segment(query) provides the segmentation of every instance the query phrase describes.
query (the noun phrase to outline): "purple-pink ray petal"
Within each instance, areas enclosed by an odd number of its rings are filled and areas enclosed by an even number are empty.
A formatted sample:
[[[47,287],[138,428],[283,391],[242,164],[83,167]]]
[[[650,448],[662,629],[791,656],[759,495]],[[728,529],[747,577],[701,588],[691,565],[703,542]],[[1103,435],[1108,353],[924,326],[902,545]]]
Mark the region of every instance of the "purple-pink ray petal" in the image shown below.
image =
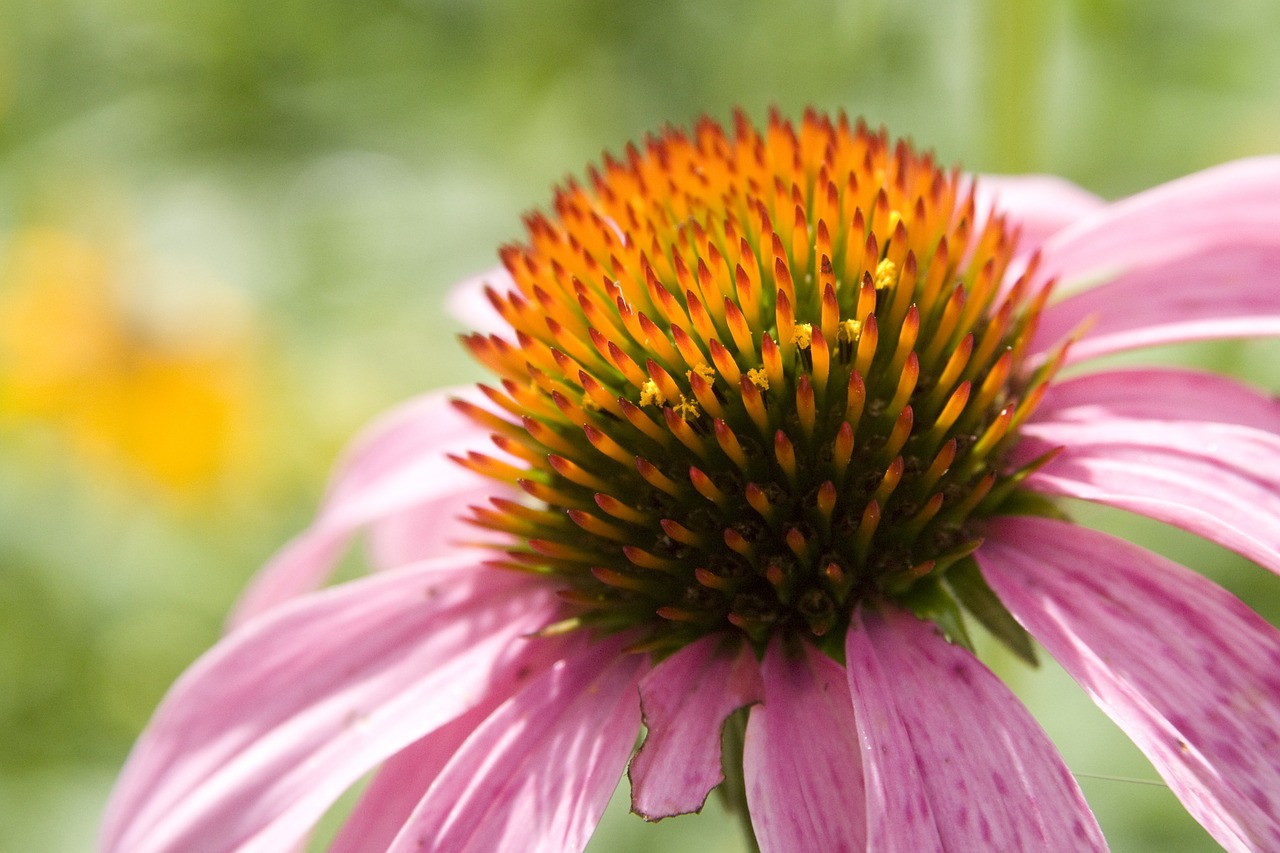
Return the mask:
[[[912,663],[907,672],[894,672],[892,680],[880,662],[874,641],[864,626],[864,621],[856,614],[846,637],[846,670],[861,742],[866,792],[867,833],[868,849],[893,853],[897,851],[942,851],[944,847],[930,803],[930,795],[920,774],[930,769],[927,755],[919,760],[909,732],[899,712],[898,702],[916,701],[910,694],[912,685],[901,683],[904,678],[913,680],[920,674],[934,675],[930,662]],[[968,809],[960,810],[957,818],[962,827],[973,821],[975,801],[963,796]],[[938,694],[930,692],[928,703],[934,705]],[[948,721],[945,731],[951,731],[952,722]]]
[[[712,635],[690,644],[653,668],[640,683],[641,706],[648,733],[629,770],[632,792],[632,810],[649,820],[700,811],[710,790],[722,781],[721,740],[724,721],[736,710],[762,700],[763,685],[755,655],[741,637]]]
[[[507,850],[553,853],[580,850],[584,848],[621,776],[641,725],[636,688],[647,662],[643,656],[624,653],[619,637],[583,644],[497,709],[465,742],[442,771],[389,850],[393,853],[438,849],[456,853]]]
[[[1010,227],[1020,229],[1017,251],[1021,254],[1030,254],[1055,233],[1105,206],[1103,199],[1060,177],[1049,175],[981,175],[976,182],[976,207],[980,215],[993,208],[1007,217]]]
[[[1280,289],[1272,286],[1280,269],[1280,158],[1258,158],[1226,164],[1146,191],[1086,217],[1051,237],[1043,246],[1040,279],[1058,278],[1066,298],[1045,310],[1030,351],[1046,351],[1088,319],[1091,324],[1082,339],[1070,349],[1068,360],[1074,362],[1136,347],[1199,339],[1280,334]]]
[[[491,698],[409,746],[387,760],[361,795],[359,802],[348,817],[327,853],[385,853],[439,773],[468,736],[493,712],[499,697],[491,694]]]
[[[750,710],[743,757],[747,799],[752,823],[762,853],[787,853],[804,850],[850,853],[866,849],[866,815],[861,748],[844,670],[830,658],[801,640],[790,646],[777,637],[769,645],[761,666],[766,699]]]
[[[447,294],[445,304],[446,310],[468,330],[486,333],[510,332],[510,326],[495,309],[485,294],[485,287],[491,287],[501,295],[517,287],[509,272],[501,265],[456,283]]]
[[[1043,401],[1032,416],[1035,422],[1089,423],[1115,418],[1175,421],[1215,422],[1248,427],[1280,434],[1280,399],[1220,375],[1183,369],[1163,368],[1133,368],[1092,373],[1053,383]]]
[[[497,541],[499,534],[483,532],[467,521],[468,509],[473,506],[489,506],[490,498],[504,493],[504,487],[491,480],[475,479],[467,487],[447,491],[441,497],[371,520],[365,528],[365,545],[370,568],[377,570],[397,567],[437,557],[458,550],[475,555],[488,556],[474,544],[481,541]]]
[[[1280,436],[1251,427],[1199,421],[1166,421],[1124,417],[1122,411],[1100,410],[1095,418],[1072,420],[1038,420],[1024,426],[1014,461],[1027,461],[1055,447],[1064,447],[1059,455],[1024,481],[1026,488],[1048,494],[1078,498],[1110,505],[1176,525],[1235,551],[1280,574]]]
[[[1280,334],[1280,290],[1270,285],[1280,273],[1280,246],[1237,245],[1216,247],[1216,252],[1202,259],[1188,258],[1128,270],[1107,283],[1079,293],[1045,309],[1041,327],[1032,342],[1032,352],[1046,350],[1077,328],[1085,329],[1082,339],[1070,348],[1065,362],[1071,364],[1131,349],[1200,340],[1272,336]]]
[[[449,460],[446,453],[463,454],[486,446],[486,434],[449,404],[450,398],[475,396],[473,388],[429,393],[401,406],[376,421],[353,444],[333,475],[325,502],[312,525],[288,544],[258,572],[238,603],[230,621],[234,626],[292,597],[311,590],[323,583],[335,566],[355,530],[375,522],[400,526],[410,520],[397,518],[408,513],[413,523],[412,554],[419,558],[448,554],[461,527],[457,517],[479,496],[494,492],[492,483]],[[403,555],[411,550],[402,525],[385,535],[397,537],[392,545],[382,540],[383,550]]]
[[[281,850],[296,842],[342,791],[384,759],[485,700],[491,690],[509,695],[558,648],[555,642],[523,638],[557,617],[557,598],[536,579],[470,566],[456,559],[388,572],[298,599],[232,633],[190,669],[171,690],[132,753],[108,807],[103,836],[104,850],[136,853]]]
[[[992,523],[978,558],[987,581],[1010,611],[1146,754],[1187,809],[1231,853],[1280,851],[1280,633],[1227,591],[1186,568],[1111,536],[1052,519],[1011,516]]]
[[[966,650],[948,643],[936,628],[905,612],[896,610],[858,613],[845,640],[848,678],[862,743],[867,792],[868,849],[877,851],[1022,850],[1105,851],[1105,840],[1072,775],[1043,730],[1006,686]]]

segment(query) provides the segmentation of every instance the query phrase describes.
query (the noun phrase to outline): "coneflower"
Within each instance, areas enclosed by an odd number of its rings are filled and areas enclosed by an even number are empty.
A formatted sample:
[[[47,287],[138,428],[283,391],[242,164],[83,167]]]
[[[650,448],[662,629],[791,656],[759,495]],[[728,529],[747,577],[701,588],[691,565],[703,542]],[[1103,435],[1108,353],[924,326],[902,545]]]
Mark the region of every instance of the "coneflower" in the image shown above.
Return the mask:
[[[1106,843],[1070,772],[1028,712],[972,652],[967,625],[975,622],[1029,661],[1037,640],[1132,737],[1197,820],[1230,851],[1280,850],[1280,633],[1222,589],[1157,555],[1070,522],[1055,498],[1096,500],[1178,525],[1280,571],[1280,404],[1226,379],[1178,370],[1116,370],[1057,380],[1059,367],[1140,345],[1280,332],[1280,160],[1232,163],[1109,206],[1060,181],[975,180],[882,133],[810,113],[795,125],[774,116],[761,132],[739,115],[729,132],[707,119],[690,131],[666,130],[558,191],[550,212],[529,216],[526,242],[501,251],[502,269],[454,300],[492,327],[463,340],[497,378],[474,392],[429,395],[377,424],[343,462],[318,521],[265,569],[240,605],[235,629],[175,685],[134,751],[108,809],[103,847],[118,852],[290,850],[343,791],[381,763],[333,848],[342,851],[582,850],[628,761],[634,811],[650,820],[698,810],[718,783],[741,809],[753,843],[765,850],[1098,850]],[[380,574],[317,593],[347,539],[363,527]]]

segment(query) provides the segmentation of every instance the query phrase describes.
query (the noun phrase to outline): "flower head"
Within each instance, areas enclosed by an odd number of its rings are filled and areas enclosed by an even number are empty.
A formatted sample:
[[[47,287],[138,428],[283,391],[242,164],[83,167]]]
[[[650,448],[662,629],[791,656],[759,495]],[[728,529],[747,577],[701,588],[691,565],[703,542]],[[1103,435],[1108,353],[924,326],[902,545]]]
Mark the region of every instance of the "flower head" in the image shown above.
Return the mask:
[[[1195,817],[1230,851],[1280,847],[1280,634],[1223,590],[1165,559],[1067,521],[1055,497],[1085,498],[1139,512],[1201,534],[1280,572],[1280,404],[1228,380],[1176,370],[1107,371],[1054,382],[1061,365],[1156,342],[1280,332],[1280,161],[1232,163],[1111,206],[1052,179],[975,181],[867,128],[807,113],[803,121],[666,131],[557,193],[552,214],[530,216],[527,243],[502,251],[503,270],[454,300],[495,325],[464,342],[499,378],[476,393],[426,396],[378,423],[344,461],[317,522],[267,567],[241,603],[236,628],[175,686],[131,758],[107,814],[108,850],[275,850],[295,844],[342,790],[382,763],[335,845],[336,850],[581,849],[629,759],[634,811],[650,819],[698,810],[721,774],[721,729],[749,707],[736,765],[753,832],[764,850],[1104,849],[1105,842],[1071,775],[1029,714],[971,651],[965,621],[973,619],[1026,658],[1034,636],[1134,739]],[[314,594],[352,531],[367,526],[378,575]],[[455,546],[465,523],[491,532],[484,550]],[[642,720],[649,734],[631,758]]]
[[[571,186],[556,196],[554,218],[530,217],[530,243],[502,253],[513,288],[486,294],[515,334],[467,337],[470,350],[502,378],[501,388],[481,388],[508,420],[466,402],[459,403],[519,465],[474,452],[461,464],[526,492],[536,503],[505,501],[474,510],[475,523],[512,536],[508,563],[555,580],[574,607],[573,624],[640,632],[635,648],[666,655],[703,636],[737,628],[762,649],[774,635],[796,635],[838,649],[852,613],[865,601],[936,610],[949,596],[939,582],[981,539],[971,520],[994,512],[1028,470],[1006,467],[1000,454],[1042,394],[1053,364],[1027,365],[1027,348],[1046,289],[1029,294],[1030,270],[1002,289],[1016,240],[1002,215],[979,222],[971,183],[885,135],[810,116],[796,128],[776,120],[763,136],[741,119],[732,136],[705,120],[691,136],[672,130],[591,175],[590,189]]]

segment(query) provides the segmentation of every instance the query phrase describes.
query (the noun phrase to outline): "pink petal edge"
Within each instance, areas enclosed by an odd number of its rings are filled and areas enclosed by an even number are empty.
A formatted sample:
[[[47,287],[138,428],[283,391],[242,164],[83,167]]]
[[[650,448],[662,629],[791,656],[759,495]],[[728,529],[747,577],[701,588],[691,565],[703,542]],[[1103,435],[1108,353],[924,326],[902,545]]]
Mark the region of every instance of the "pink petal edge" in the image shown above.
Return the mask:
[[[1039,278],[1060,280],[1059,295],[1067,297],[1045,310],[1030,352],[1045,352],[1087,319],[1094,323],[1069,353],[1071,363],[1139,346],[1212,338],[1266,335],[1280,333],[1280,289],[1270,286],[1280,267],[1280,157],[1238,160],[1165,184],[1116,203],[1057,233],[1044,243]]]
[[[867,788],[868,849],[878,851],[978,850],[1107,850],[1106,842],[1070,771],[1042,729],[1008,688],[970,653],[947,642],[934,627],[903,611],[857,613],[846,639],[847,673],[861,740]]]
[[[1032,422],[1063,423],[1090,423],[1115,417],[1161,421],[1225,423],[1280,434],[1280,401],[1273,395],[1216,374],[1177,368],[1131,368],[1095,372],[1053,383],[1043,401],[1031,417]]]
[[[743,761],[749,812],[762,853],[788,853],[811,850],[848,853],[866,849],[865,791],[858,731],[843,669],[827,656],[801,641],[796,649],[784,649],[783,641],[776,639],[768,646],[762,666],[765,700],[751,709],[745,740]]]
[[[385,556],[435,557],[456,550],[453,539],[463,529],[457,518],[470,501],[497,490],[490,482],[447,459],[446,453],[461,454],[484,447],[488,441],[483,431],[449,404],[452,398],[474,398],[476,390],[459,388],[433,392],[397,407],[371,424],[339,462],[321,510],[310,527],[289,543],[258,572],[242,595],[228,622],[234,627],[275,606],[322,584],[336,565],[353,534],[361,527],[377,523],[395,526],[395,530],[376,537]],[[418,525],[411,534],[403,529],[407,514]]]
[[[513,289],[517,286],[504,266],[500,265],[464,279],[451,287],[445,299],[445,306],[448,313],[468,329],[488,334],[493,333],[510,332],[510,326],[494,308],[483,291],[488,285],[501,294]]]
[[[1187,809],[1225,849],[1237,853],[1280,850],[1280,638],[1280,633],[1228,592],[1179,565],[1114,537],[1056,520],[1033,517],[1008,517],[992,523],[985,543],[976,555],[988,582],[1010,611],[1146,754]]]
[[[981,216],[993,208],[1006,216],[1012,226],[1021,229],[1017,249],[1020,254],[1030,254],[1055,233],[1104,207],[1107,203],[1099,197],[1060,177],[1049,175],[994,175],[984,174],[976,178],[976,208]]]
[[[583,850],[618,782],[639,731],[640,718],[636,687],[647,663],[643,656],[624,653],[625,637],[582,643],[580,650],[560,661],[501,706],[466,740],[441,772],[387,853],[417,853],[423,849],[482,852],[517,849],[534,853],[566,853]]]
[[[712,635],[690,644],[653,668],[640,683],[641,708],[648,733],[628,772],[632,790],[632,811],[649,820],[700,811],[711,789],[722,781],[721,740],[724,723],[734,711],[762,700],[763,685],[754,652],[739,636]]]
[[[295,600],[225,638],[180,678],[135,746],[108,805],[102,836],[104,850],[136,853],[281,850],[298,841],[340,793],[379,762],[484,700],[491,686],[510,692],[531,666],[520,656],[524,636],[553,620],[559,608],[554,595],[533,579],[467,566],[456,558],[378,575]]]
[[[493,711],[494,703],[486,702],[468,711],[387,759],[360,796],[358,803],[347,818],[327,853],[384,853],[407,822],[420,801],[445,765],[465,740]]]
[[[1056,447],[1064,447],[1060,454],[1025,480],[1026,489],[1114,506],[1178,526],[1241,554],[1280,574],[1280,436],[1246,426],[1190,420],[1170,421],[1123,417],[1125,406],[1117,412],[1098,406],[1080,420],[1037,420],[1024,426],[1013,462],[1026,461]]]

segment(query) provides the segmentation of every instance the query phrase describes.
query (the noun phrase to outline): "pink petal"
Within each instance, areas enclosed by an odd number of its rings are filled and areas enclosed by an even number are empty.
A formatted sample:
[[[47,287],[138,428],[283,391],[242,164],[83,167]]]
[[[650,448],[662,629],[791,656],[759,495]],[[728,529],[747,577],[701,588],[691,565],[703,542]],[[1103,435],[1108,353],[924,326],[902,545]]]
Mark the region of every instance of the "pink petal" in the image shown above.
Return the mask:
[[[494,712],[467,740],[443,770],[391,848],[389,853],[407,853],[424,849],[456,851],[572,851],[584,848],[621,776],[639,730],[640,718],[636,687],[645,665],[644,657],[621,652],[624,643],[614,638],[585,644],[579,652],[560,661]]]
[[[496,540],[498,534],[486,534],[467,521],[468,508],[474,506],[489,506],[491,497],[507,494],[502,485],[486,478],[476,478],[472,485],[452,491],[435,500],[378,518],[367,526],[365,539],[370,566],[375,569],[393,568],[445,555],[455,550],[483,557],[483,552],[470,543]],[[457,477],[457,472],[450,472],[450,477]]]
[[[501,333],[510,331],[510,326],[494,308],[484,293],[486,285],[501,293],[516,289],[516,285],[509,272],[501,265],[456,283],[447,294],[445,305],[449,314],[470,330],[486,333]]]
[[[1211,338],[1280,334],[1280,288],[1271,286],[1280,270],[1280,158],[1257,158],[1223,165],[1156,188],[1110,206],[1054,235],[1043,246],[1041,278],[1056,276],[1067,293],[1095,283],[1045,310],[1031,350],[1046,351],[1089,317],[1094,322],[1083,339],[1073,346],[1068,359],[1074,362],[1139,346]]]
[[[982,175],[976,181],[976,208],[980,213],[994,208],[1008,217],[1010,225],[1021,229],[1018,247],[1019,253],[1031,253],[1052,235],[1078,220],[1104,207],[1106,203],[1103,199],[1059,177],[1047,175]]]
[[[229,635],[178,681],[135,747],[107,810],[103,848],[112,851],[275,851],[295,843],[341,792],[382,760],[483,701],[490,690],[508,694],[559,647],[553,642],[520,639],[554,619],[558,609],[554,595],[534,578],[460,566],[454,562],[389,572],[299,599]]]
[[[1280,633],[1225,590],[1178,565],[1111,536],[1054,520],[1034,517],[1011,517],[993,523],[978,556],[986,579],[1012,613],[1146,754],[1190,813],[1229,851],[1280,851]]]
[[[378,522],[399,526],[378,542],[384,554],[402,556],[411,551],[418,558],[447,554],[460,530],[457,517],[476,496],[495,490],[485,479],[448,460],[446,453],[462,454],[486,446],[485,433],[450,405],[449,399],[474,395],[473,389],[455,389],[427,394],[388,413],[358,438],[335,472],[325,502],[312,526],[293,540],[259,572],[241,598],[230,621],[234,626],[292,597],[311,590],[323,583],[335,566],[354,532],[363,526]],[[404,513],[410,513],[414,526],[411,550],[405,543]]]
[[[492,707],[478,706],[399,752],[387,760],[361,795],[359,801],[343,825],[340,833],[328,849],[328,853],[382,853],[387,850],[443,767],[466,739],[492,712]]]
[[[1179,369],[1126,369],[1094,373],[1054,383],[1033,417],[1034,421],[1087,423],[1117,417],[1166,421],[1198,421],[1234,424],[1280,434],[1280,402],[1275,397],[1219,375]]]
[[[794,851],[860,851],[866,848],[866,812],[862,762],[856,723],[843,668],[804,641],[785,649],[783,640],[775,639],[767,649],[762,665],[766,701],[751,708],[743,755],[748,807],[762,853],[790,853]]]
[[[878,851],[976,850],[1106,850],[1105,840],[1073,777],[1051,742],[1017,698],[970,653],[945,641],[935,628],[904,612],[895,611],[858,613],[846,639],[847,672],[862,744],[867,789],[868,849]]]
[[[1066,446],[1059,456],[1025,480],[1027,489],[1111,505],[1178,526],[1248,557],[1280,574],[1280,436],[1249,427],[1198,421],[1168,421],[1127,418],[1099,406],[1092,417],[1083,420],[1037,421],[1024,426],[1015,461],[1024,461],[1057,446]]]
[[[763,699],[763,685],[754,652],[738,636],[711,635],[684,648],[655,667],[640,683],[641,707],[649,735],[628,770],[632,789],[632,810],[648,820],[700,811],[710,790],[722,781],[721,740],[724,721],[735,711]]]

